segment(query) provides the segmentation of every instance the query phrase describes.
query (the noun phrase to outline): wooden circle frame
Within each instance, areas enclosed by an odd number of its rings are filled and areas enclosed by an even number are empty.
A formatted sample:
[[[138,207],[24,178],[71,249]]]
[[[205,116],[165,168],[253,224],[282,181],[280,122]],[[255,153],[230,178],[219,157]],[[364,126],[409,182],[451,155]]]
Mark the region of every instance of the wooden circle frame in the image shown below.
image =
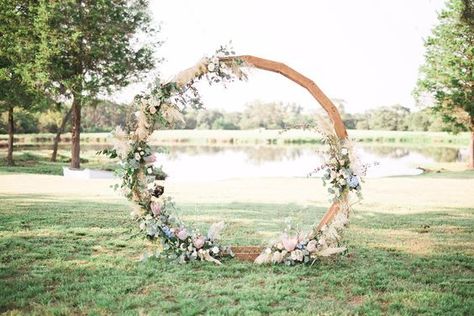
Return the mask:
[[[153,180],[161,180],[162,174],[157,174],[150,164],[154,162],[148,140],[157,119],[170,123],[176,121],[180,109],[170,101],[174,93],[178,102],[185,106],[189,102],[195,102],[194,97],[198,96],[196,89],[191,86],[205,75],[210,82],[232,81],[234,76],[240,79],[247,77],[239,67],[252,67],[280,74],[306,89],[323,108],[331,120],[334,130],[328,132],[337,144],[346,142],[348,136],[346,128],[336,107],[332,102],[314,82],[295,70],[282,63],[249,55],[233,56],[225,54],[211,58],[204,58],[196,65],[181,72],[172,80],[157,86],[149,96],[140,96],[136,98],[141,110],[136,113],[137,121],[137,129],[128,135],[117,129],[116,138],[125,143],[125,152],[115,149],[102,151],[112,158],[119,157],[124,164],[121,188],[125,189],[124,194],[136,204],[132,214],[140,223],[140,228],[151,239],[159,237],[164,239],[167,244],[172,243],[171,249],[177,249],[181,261],[200,259],[220,263],[217,259],[233,253],[228,247],[222,247],[217,241],[218,230],[223,228],[223,222],[212,225],[206,238],[201,233],[189,234],[182,222],[175,222],[166,211],[169,199],[163,199],[164,186]],[[307,237],[310,241],[308,245],[309,252],[315,251],[315,242],[324,235],[327,228],[342,229],[347,221],[349,189],[343,189],[318,224]],[[262,247],[244,246],[242,247],[231,247],[238,259],[255,261],[257,263],[269,262],[268,257],[272,250],[268,248],[262,253]],[[232,75],[225,72],[215,71],[222,63],[231,71]],[[302,262],[301,250],[296,250],[290,254],[296,256],[294,260]],[[343,251],[345,247],[333,248],[329,251],[329,255]],[[328,256],[328,251],[320,250],[318,256]],[[301,244],[298,249],[302,249],[307,244]],[[195,94],[186,97],[188,91]],[[277,244],[276,255],[281,248]],[[286,250],[291,251],[289,245]]]

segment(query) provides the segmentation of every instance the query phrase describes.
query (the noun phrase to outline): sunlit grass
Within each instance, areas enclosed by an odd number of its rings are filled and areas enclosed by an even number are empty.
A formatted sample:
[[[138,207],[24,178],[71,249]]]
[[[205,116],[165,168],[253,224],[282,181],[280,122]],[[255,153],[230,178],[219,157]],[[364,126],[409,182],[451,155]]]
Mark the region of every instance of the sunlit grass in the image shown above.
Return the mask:
[[[51,150],[45,149],[23,149],[14,152],[14,158],[15,166],[6,166],[6,152],[0,153],[0,173],[25,173],[38,174],[63,175],[63,167],[68,167],[70,160],[70,153],[66,150],[62,150],[58,151],[57,162],[50,162]],[[104,156],[98,156],[96,150],[88,150],[81,153],[81,168],[85,168],[107,170],[113,170],[117,168],[117,164],[109,160]]]
[[[439,205],[436,211],[412,214],[377,213],[377,205],[354,215],[344,241],[349,247],[348,254],[332,260],[319,262],[312,266],[257,266],[232,260],[225,261],[223,267],[205,263],[174,265],[154,260],[139,263],[138,259],[148,244],[144,239],[130,237],[136,229],[128,217],[129,208],[125,202],[105,202],[91,197],[88,201],[53,195],[0,195],[0,283],[0,312],[15,311],[21,314],[115,314],[119,313],[184,314],[367,314],[416,314],[469,315],[474,311],[474,275],[473,244],[474,210],[466,196],[465,207],[455,208]],[[231,243],[259,242],[265,237],[259,230],[274,234],[281,229],[285,215],[298,216],[299,209],[304,214],[298,219],[305,221],[324,212],[324,208],[309,208],[295,204],[241,203],[180,203],[180,215],[205,229],[210,223],[220,219],[230,221],[224,239]]]

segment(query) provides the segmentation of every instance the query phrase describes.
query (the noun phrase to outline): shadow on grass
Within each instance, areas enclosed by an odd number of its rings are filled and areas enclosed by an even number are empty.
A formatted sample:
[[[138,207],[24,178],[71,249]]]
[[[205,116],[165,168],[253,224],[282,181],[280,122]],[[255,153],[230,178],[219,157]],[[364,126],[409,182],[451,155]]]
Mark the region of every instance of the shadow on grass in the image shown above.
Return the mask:
[[[207,263],[175,265],[163,261],[151,260],[139,263],[136,259],[147,245],[142,239],[129,239],[132,224],[128,217],[128,206],[124,203],[89,202],[59,199],[49,196],[17,196],[3,196],[0,212],[0,312],[16,309],[24,313],[57,314],[114,314],[122,312],[166,314],[201,314],[205,313],[230,314],[259,313],[270,314],[346,314],[350,313],[449,314],[470,314],[473,310],[474,263],[469,249],[449,247],[454,243],[461,241],[472,242],[474,222],[474,209],[446,209],[440,212],[407,215],[377,214],[373,216],[362,213],[355,217],[346,233],[344,243],[350,247],[348,253],[334,259],[317,262],[312,266],[259,266],[227,259],[222,267]],[[218,204],[181,205],[181,214],[193,221],[211,221],[212,217],[240,219],[229,226],[235,229],[235,242],[248,226],[272,223],[271,229],[279,229],[277,216],[307,211],[321,216],[325,209],[309,209],[296,205],[234,203]],[[423,238],[433,239],[436,245],[431,252],[411,252],[403,247]],[[196,207],[200,210],[196,216]]]

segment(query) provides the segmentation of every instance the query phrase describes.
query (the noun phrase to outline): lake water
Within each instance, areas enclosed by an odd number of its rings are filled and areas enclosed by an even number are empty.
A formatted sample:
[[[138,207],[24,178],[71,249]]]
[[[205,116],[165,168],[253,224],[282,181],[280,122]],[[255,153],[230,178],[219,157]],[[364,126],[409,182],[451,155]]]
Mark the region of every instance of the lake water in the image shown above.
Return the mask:
[[[321,147],[299,147],[263,146],[259,147],[239,146],[174,146],[166,148],[168,152],[157,154],[158,158],[157,164],[163,166],[164,171],[169,174],[169,180],[176,181],[209,181],[236,178],[269,177],[307,177],[309,173],[322,163]],[[466,153],[463,149],[451,148],[411,148],[376,146],[358,146],[357,151],[358,156],[364,164],[371,165],[367,173],[367,177],[379,177],[403,175],[415,175],[423,172],[417,167],[436,162],[453,162],[465,160]]]

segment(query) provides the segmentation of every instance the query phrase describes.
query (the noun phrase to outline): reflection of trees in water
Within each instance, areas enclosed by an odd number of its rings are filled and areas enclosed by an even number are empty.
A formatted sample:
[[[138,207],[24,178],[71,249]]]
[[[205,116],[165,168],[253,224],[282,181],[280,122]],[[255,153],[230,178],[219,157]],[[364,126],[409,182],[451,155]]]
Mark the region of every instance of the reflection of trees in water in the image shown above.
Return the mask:
[[[411,153],[417,153],[426,157],[431,158],[437,162],[455,162],[461,160],[460,150],[456,148],[442,147],[426,147],[404,148],[400,147],[378,146],[364,146],[363,149],[365,151],[383,157],[397,158],[401,158],[407,156]]]
[[[272,161],[290,160],[294,160],[298,158],[303,154],[302,150],[298,148],[278,147],[249,147],[244,151],[247,156],[249,161],[256,164],[261,164],[265,162]]]
[[[432,158],[437,162],[455,162],[460,160],[461,158],[460,154],[460,150],[455,148],[423,148],[421,149],[416,149],[416,151],[424,155],[428,156]]]
[[[192,156],[201,155],[213,155],[228,152],[237,154],[244,153],[250,162],[258,165],[267,162],[287,160],[295,160],[306,155],[310,155],[321,156],[323,147],[308,148],[296,147],[270,146],[236,146],[174,146],[166,148],[168,159],[173,160],[184,154]],[[459,149],[443,147],[416,147],[412,148],[387,146],[363,146],[362,148],[365,152],[373,154],[380,157],[388,157],[394,159],[399,159],[407,156],[413,153],[417,153],[426,157],[431,158],[438,162],[452,162],[459,161],[461,157]]]
[[[363,150],[369,153],[375,154],[375,155],[383,157],[396,158],[401,158],[409,155],[410,154],[410,150],[406,148],[389,147],[381,146],[372,146],[368,147],[364,146]]]
[[[225,147],[209,146],[173,146],[171,147],[165,147],[165,151],[167,155],[168,159],[173,160],[177,159],[180,155],[185,154],[192,156],[201,155],[212,155],[220,153],[225,151],[226,149]]]
[[[171,161],[177,159],[180,155],[184,154],[192,156],[201,155],[212,155],[227,152],[240,153],[244,153],[249,161],[256,164],[260,164],[271,161],[292,160],[297,159],[308,152],[314,153],[314,150],[306,148],[287,147],[277,146],[228,146],[224,147],[216,146],[178,146],[174,147],[168,147],[168,157]]]

